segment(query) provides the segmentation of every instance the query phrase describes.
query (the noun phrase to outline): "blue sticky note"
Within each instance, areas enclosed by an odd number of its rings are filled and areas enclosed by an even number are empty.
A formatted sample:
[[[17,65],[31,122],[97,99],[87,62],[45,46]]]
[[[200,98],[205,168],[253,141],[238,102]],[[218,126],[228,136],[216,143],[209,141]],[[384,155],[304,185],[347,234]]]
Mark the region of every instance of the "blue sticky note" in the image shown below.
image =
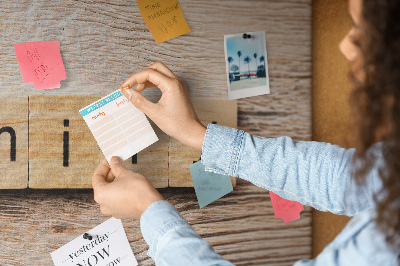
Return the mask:
[[[205,166],[199,161],[189,166],[196,194],[201,209],[202,208],[207,205],[229,193],[234,190],[233,189],[231,181],[230,176],[227,176],[215,173],[205,171]]]

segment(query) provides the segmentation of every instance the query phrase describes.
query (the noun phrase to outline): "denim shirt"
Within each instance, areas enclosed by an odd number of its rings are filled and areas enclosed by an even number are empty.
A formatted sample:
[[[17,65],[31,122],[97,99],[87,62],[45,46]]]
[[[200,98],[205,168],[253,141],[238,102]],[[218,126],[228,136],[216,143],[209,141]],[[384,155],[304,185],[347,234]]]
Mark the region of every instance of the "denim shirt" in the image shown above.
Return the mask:
[[[370,172],[364,185],[358,186],[351,176],[354,149],[346,149],[326,143],[295,141],[288,137],[272,138],[257,137],[236,129],[210,124],[207,129],[203,145],[201,159],[207,171],[242,178],[258,186],[269,190],[288,200],[296,201],[323,211],[350,216],[354,216],[339,235],[323,250],[315,260],[302,260],[295,263],[296,266],[321,265],[325,266],[336,265],[375,265],[398,265],[397,260],[398,252],[386,244],[385,237],[378,229],[374,219],[375,213],[373,195],[380,190],[382,186],[378,173],[378,167],[383,162],[378,154],[375,168]],[[154,259],[157,265],[234,265],[224,259],[213,250],[212,246],[202,239],[191,227],[172,205],[165,201],[156,201],[142,215],[140,221],[142,234],[149,246],[148,255]]]

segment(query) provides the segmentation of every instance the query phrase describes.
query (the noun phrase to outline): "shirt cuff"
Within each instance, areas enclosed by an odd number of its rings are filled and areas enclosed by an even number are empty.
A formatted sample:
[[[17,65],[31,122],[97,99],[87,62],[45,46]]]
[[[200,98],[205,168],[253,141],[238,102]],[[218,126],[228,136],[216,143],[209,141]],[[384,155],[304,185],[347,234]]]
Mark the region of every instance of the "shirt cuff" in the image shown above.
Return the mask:
[[[160,200],[152,203],[145,211],[140,218],[140,225],[142,234],[145,240],[149,246],[148,254],[154,261],[157,254],[157,246],[161,238],[168,232],[176,229],[182,227],[187,227],[191,228],[187,222],[179,213],[173,205],[164,200]]]
[[[243,147],[244,131],[215,124],[209,124],[206,133],[203,143],[201,161],[204,166],[206,171],[218,173],[223,175],[227,175],[235,177],[238,177],[237,170],[241,153]]]

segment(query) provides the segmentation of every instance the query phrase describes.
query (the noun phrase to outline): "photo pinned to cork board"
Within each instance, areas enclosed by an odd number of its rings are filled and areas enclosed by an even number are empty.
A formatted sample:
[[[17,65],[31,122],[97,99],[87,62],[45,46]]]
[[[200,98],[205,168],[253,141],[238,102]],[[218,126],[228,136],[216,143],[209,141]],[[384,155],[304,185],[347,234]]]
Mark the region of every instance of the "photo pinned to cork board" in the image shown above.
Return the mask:
[[[262,95],[270,93],[268,71],[267,54],[265,36],[265,31],[259,31],[255,32],[249,32],[224,36],[224,42],[226,66],[228,93],[228,99],[230,100]]]

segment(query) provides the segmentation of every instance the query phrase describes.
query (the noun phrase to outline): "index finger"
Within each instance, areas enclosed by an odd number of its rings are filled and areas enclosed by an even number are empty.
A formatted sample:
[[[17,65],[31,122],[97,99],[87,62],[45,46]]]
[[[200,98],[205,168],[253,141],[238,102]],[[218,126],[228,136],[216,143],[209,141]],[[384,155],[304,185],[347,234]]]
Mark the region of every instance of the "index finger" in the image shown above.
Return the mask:
[[[147,68],[149,68],[154,69],[163,74],[171,78],[178,78],[169,68],[160,61],[158,61],[156,62]]]
[[[168,85],[172,83],[173,79],[165,75],[154,69],[150,68],[149,68],[145,70],[137,73],[128,78],[121,86],[121,88],[126,88],[124,87],[129,86],[131,88],[136,85],[139,84],[144,83],[148,81],[150,82],[160,89],[162,93],[164,93],[168,87]]]
[[[92,177],[92,184],[94,190],[100,186],[107,184],[106,178],[110,170],[110,168],[106,159],[103,159],[97,167]]]

